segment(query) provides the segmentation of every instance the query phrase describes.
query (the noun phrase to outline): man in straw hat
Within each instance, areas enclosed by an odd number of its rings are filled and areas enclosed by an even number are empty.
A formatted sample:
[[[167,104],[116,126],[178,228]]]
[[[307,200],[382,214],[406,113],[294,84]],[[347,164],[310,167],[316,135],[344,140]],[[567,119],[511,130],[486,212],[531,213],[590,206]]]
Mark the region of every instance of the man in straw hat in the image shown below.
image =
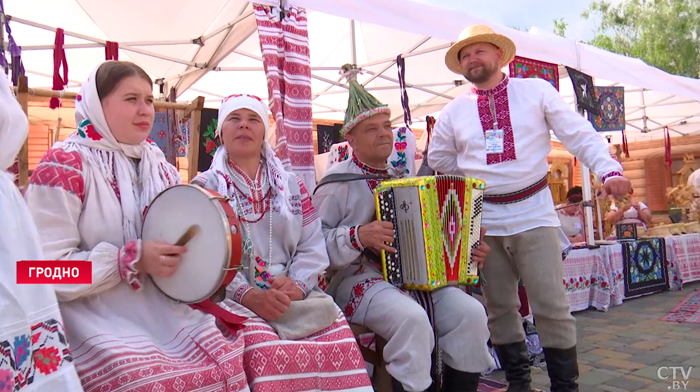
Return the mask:
[[[424,391],[431,387],[431,356],[437,339],[445,366],[443,384],[445,392],[458,392],[477,391],[480,373],[496,367],[487,347],[489,336],[486,313],[481,303],[455,287],[442,288],[431,293],[403,292],[384,280],[378,256],[378,250],[396,252],[389,244],[394,243],[394,229],[391,223],[375,220],[375,202],[373,191],[380,181],[363,177],[369,175],[390,177],[396,175],[386,161],[394,149],[390,110],[358,84],[351,68],[344,68],[349,74],[349,101],[342,132],[353,150],[352,157],[333,166],[317,186],[313,203],[321,219],[331,266],[329,271],[332,275],[327,292],[332,295],[351,323],[363,325],[389,341],[382,352],[394,391]],[[484,245],[472,252],[477,262],[483,262],[489,247]],[[339,175],[344,178],[336,182],[328,182]],[[349,179],[354,174],[355,180]]]
[[[472,83],[472,88],[445,106],[434,129],[427,157],[429,166],[440,172],[480,178],[486,182],[483,210],[483,224],[488,233],[485,240],[492,249],[482,269],[482,283],[492,340],[510,385],[508,391],[530,391],[528,352],[520,316],[517,288],[520,277],[526,287],[545,355],[552,391],[577,391],[576,321],[569,311],[569,305],[562,282],[563,270],[559,237],[559,222],[547,184],[548,163],[547,156],[551,148],[550,128],[564,145],[601,179],[607,192],[618,197],[631,191],[631,182],[621,175],[622,166],[610,157],[607,146],[586,120],[572,110],[550,83],[541,79],[511,79],[500,70],[514,60],[516,45],[507,37],[497,34],[488,27],[478,25],[466,28],[446,55],[446,65],[452,71],[463,76]]]

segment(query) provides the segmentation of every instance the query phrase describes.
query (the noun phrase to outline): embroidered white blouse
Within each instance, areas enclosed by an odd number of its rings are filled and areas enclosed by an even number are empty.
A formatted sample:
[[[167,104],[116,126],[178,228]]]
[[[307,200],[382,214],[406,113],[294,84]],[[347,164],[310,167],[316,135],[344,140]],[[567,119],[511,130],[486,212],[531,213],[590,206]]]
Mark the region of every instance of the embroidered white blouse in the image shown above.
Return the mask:
[[[242,224],[244,236],[250,235],[256,254],[265,259],[270,276],[288,276],[307,294],[318,284],[318,280],[329,265],[329,261],[321,228],[321,223],[311,202],[308,191],[298,177],[292,173],[287,172],[292,201],[292,218],[288,220],[280,213],[278,208],[265,202],[270,195],[270,188],[268,182],[263,180],[262,175],[265,171],[259,170],[255,179],[249,179],[246,174],[231,164],[230,169],[238,176],[228,176],[226,180],[242,193],[238,195],[246,218],[254,221]],[[255,263],[251,254],[246,254],[241,264],[246,268],[246,272],[238,273],[227,289],[227,298],[239,303],[245,294],[256,286],[256,282],[252,282],[253,275],[251,269],[255,269]],[[195,176],[191,184],[218,191],[218,182],[217,175],[212,169]],[[272,253],[272,259],[268,260],[270,249]],[[273,209],[270,217],[269,208]]]
[[[572,109],[548,81],[537,79],[512,79],[505,75],[505,79],[490,91],[473,89],[449,102],[442,111],[432,134],[428,157],[429,167],[439,172],[483,179],[486,184],[485,195],[501,195],[519,191],[536,183],[548,174],[547,156],[551,149],[550,138],[550,128],[567,149],[604,181],[614,176],[621,176],[622,166],[610,156],[607,145],[595,131],[589,122]],[[559,227],[560,223],[555,209],[551,193],[546,189],[525,200],[510,204],[483,203],[483,224],[489,235],[500,236],[512,235],[538,227]],[[485,131],[493,129],[494,120],[488,97],[493,96],[494,106],[499,126],[503,131],[503,153],[486,153]]]

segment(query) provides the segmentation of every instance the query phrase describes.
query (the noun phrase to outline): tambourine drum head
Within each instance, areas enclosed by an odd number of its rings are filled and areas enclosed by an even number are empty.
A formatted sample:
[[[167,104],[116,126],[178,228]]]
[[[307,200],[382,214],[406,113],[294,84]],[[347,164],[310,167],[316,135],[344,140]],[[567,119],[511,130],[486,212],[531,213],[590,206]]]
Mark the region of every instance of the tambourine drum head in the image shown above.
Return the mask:
[[[230,244],[229,225],[223,210],[216,200],[212,200],[202,191],[192,186],[175,186],[164,191],[156,198],[148,209],[144,221],[142,236],[142,241],[162,241],[173,245],[190,226],[196,224],[200,226],[200,232],[186,244],[187,252],[183,255],[181,263],[173,276],[167,277],[150,276],[154,283],[162,292],[171,298],[184,303],[195,303],[207,299],[219,288],[230,260],[229,252]]]

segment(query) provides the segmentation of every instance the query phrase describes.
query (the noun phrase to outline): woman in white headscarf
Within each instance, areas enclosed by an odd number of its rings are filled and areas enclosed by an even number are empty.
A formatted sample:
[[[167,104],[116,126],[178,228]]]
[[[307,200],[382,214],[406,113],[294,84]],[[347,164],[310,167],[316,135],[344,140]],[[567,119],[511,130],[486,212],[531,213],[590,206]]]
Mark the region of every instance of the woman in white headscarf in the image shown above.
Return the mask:
[[[352,332],[333,299],[317,287],[319,277],[330,264],[320,221],[311,202],[309,193],[297,176],[285,169],[265,138],[270,128],[270,118],[267,107],[259,98],[248,95],[233,95],[224,100],[219,110],[217,135],[224,143],[216,151],[210,169],[193,179],[192,183],[229,197],[243,229],[244,255],[241,262],[246,271],[238,274],[228,288],[225,303],[234,313],[251,317],[244,324],[243,334],[246,338],[246,374],[254,389],[270,391],[339,390],[371,391],[372,387]],[[266,364],[259,360],[271,354],[270,345],[284,346],[292,362],[282,358],[268,360]],[[265,377],[272,374],[287,375],[294,372],[294,381],[288,377]]]
[[[2,227],[0,238],[0,305],[0,392],[35,391],[82,391],[65,336],[62,319],[52,285],[17,285],[17,262],[24,260],[40,260],[44,259],[35,225],[11,174],[7,171],[28,135],[28,120],[20,106],[12,95],[6,75],[0,73],[0,220]]]
[[[214,317],[168,298],[157,289],[147,275],[169,276],[175,271],[185,248],[164,243],[140,241],[143,212],[157,194],[168,187],[180,182],[177,170],[167,162],[159,148],[147,139],[155,117],[151,78],[134,63],[111,61],[95,67],[76,99],[76,131],[63,142],[57,143],[46,153],[32,175],[26,194],[28,204],[37,226],[46,257],[52,260],[87,260],[92,262],[92,284],[55,285],[55,289],[65,321],[68,339],[72,344],[74,362],[85,391],[127,390],[170,391],[248,391],[248,387],[243,369],[243,337],[225,336],[218,327]]]

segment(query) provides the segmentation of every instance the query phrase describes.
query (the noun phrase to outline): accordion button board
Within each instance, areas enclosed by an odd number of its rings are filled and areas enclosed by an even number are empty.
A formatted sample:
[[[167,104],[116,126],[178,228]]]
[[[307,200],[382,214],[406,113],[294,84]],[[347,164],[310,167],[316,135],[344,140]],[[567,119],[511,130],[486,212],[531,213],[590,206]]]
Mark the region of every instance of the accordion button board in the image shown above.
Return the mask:
[[[478,283],[478,268],[471,255],[473,249],[479,245],[483,196],[485,185],[482,180],[464,177],[443,175],[420,177],[383,181],[375,190],[377,220],[393,223],[395,234],[393,246],[398,253],[381,252],[384,279],[397,287],[412,290],[430,291],[450,285],[474,285]]]

